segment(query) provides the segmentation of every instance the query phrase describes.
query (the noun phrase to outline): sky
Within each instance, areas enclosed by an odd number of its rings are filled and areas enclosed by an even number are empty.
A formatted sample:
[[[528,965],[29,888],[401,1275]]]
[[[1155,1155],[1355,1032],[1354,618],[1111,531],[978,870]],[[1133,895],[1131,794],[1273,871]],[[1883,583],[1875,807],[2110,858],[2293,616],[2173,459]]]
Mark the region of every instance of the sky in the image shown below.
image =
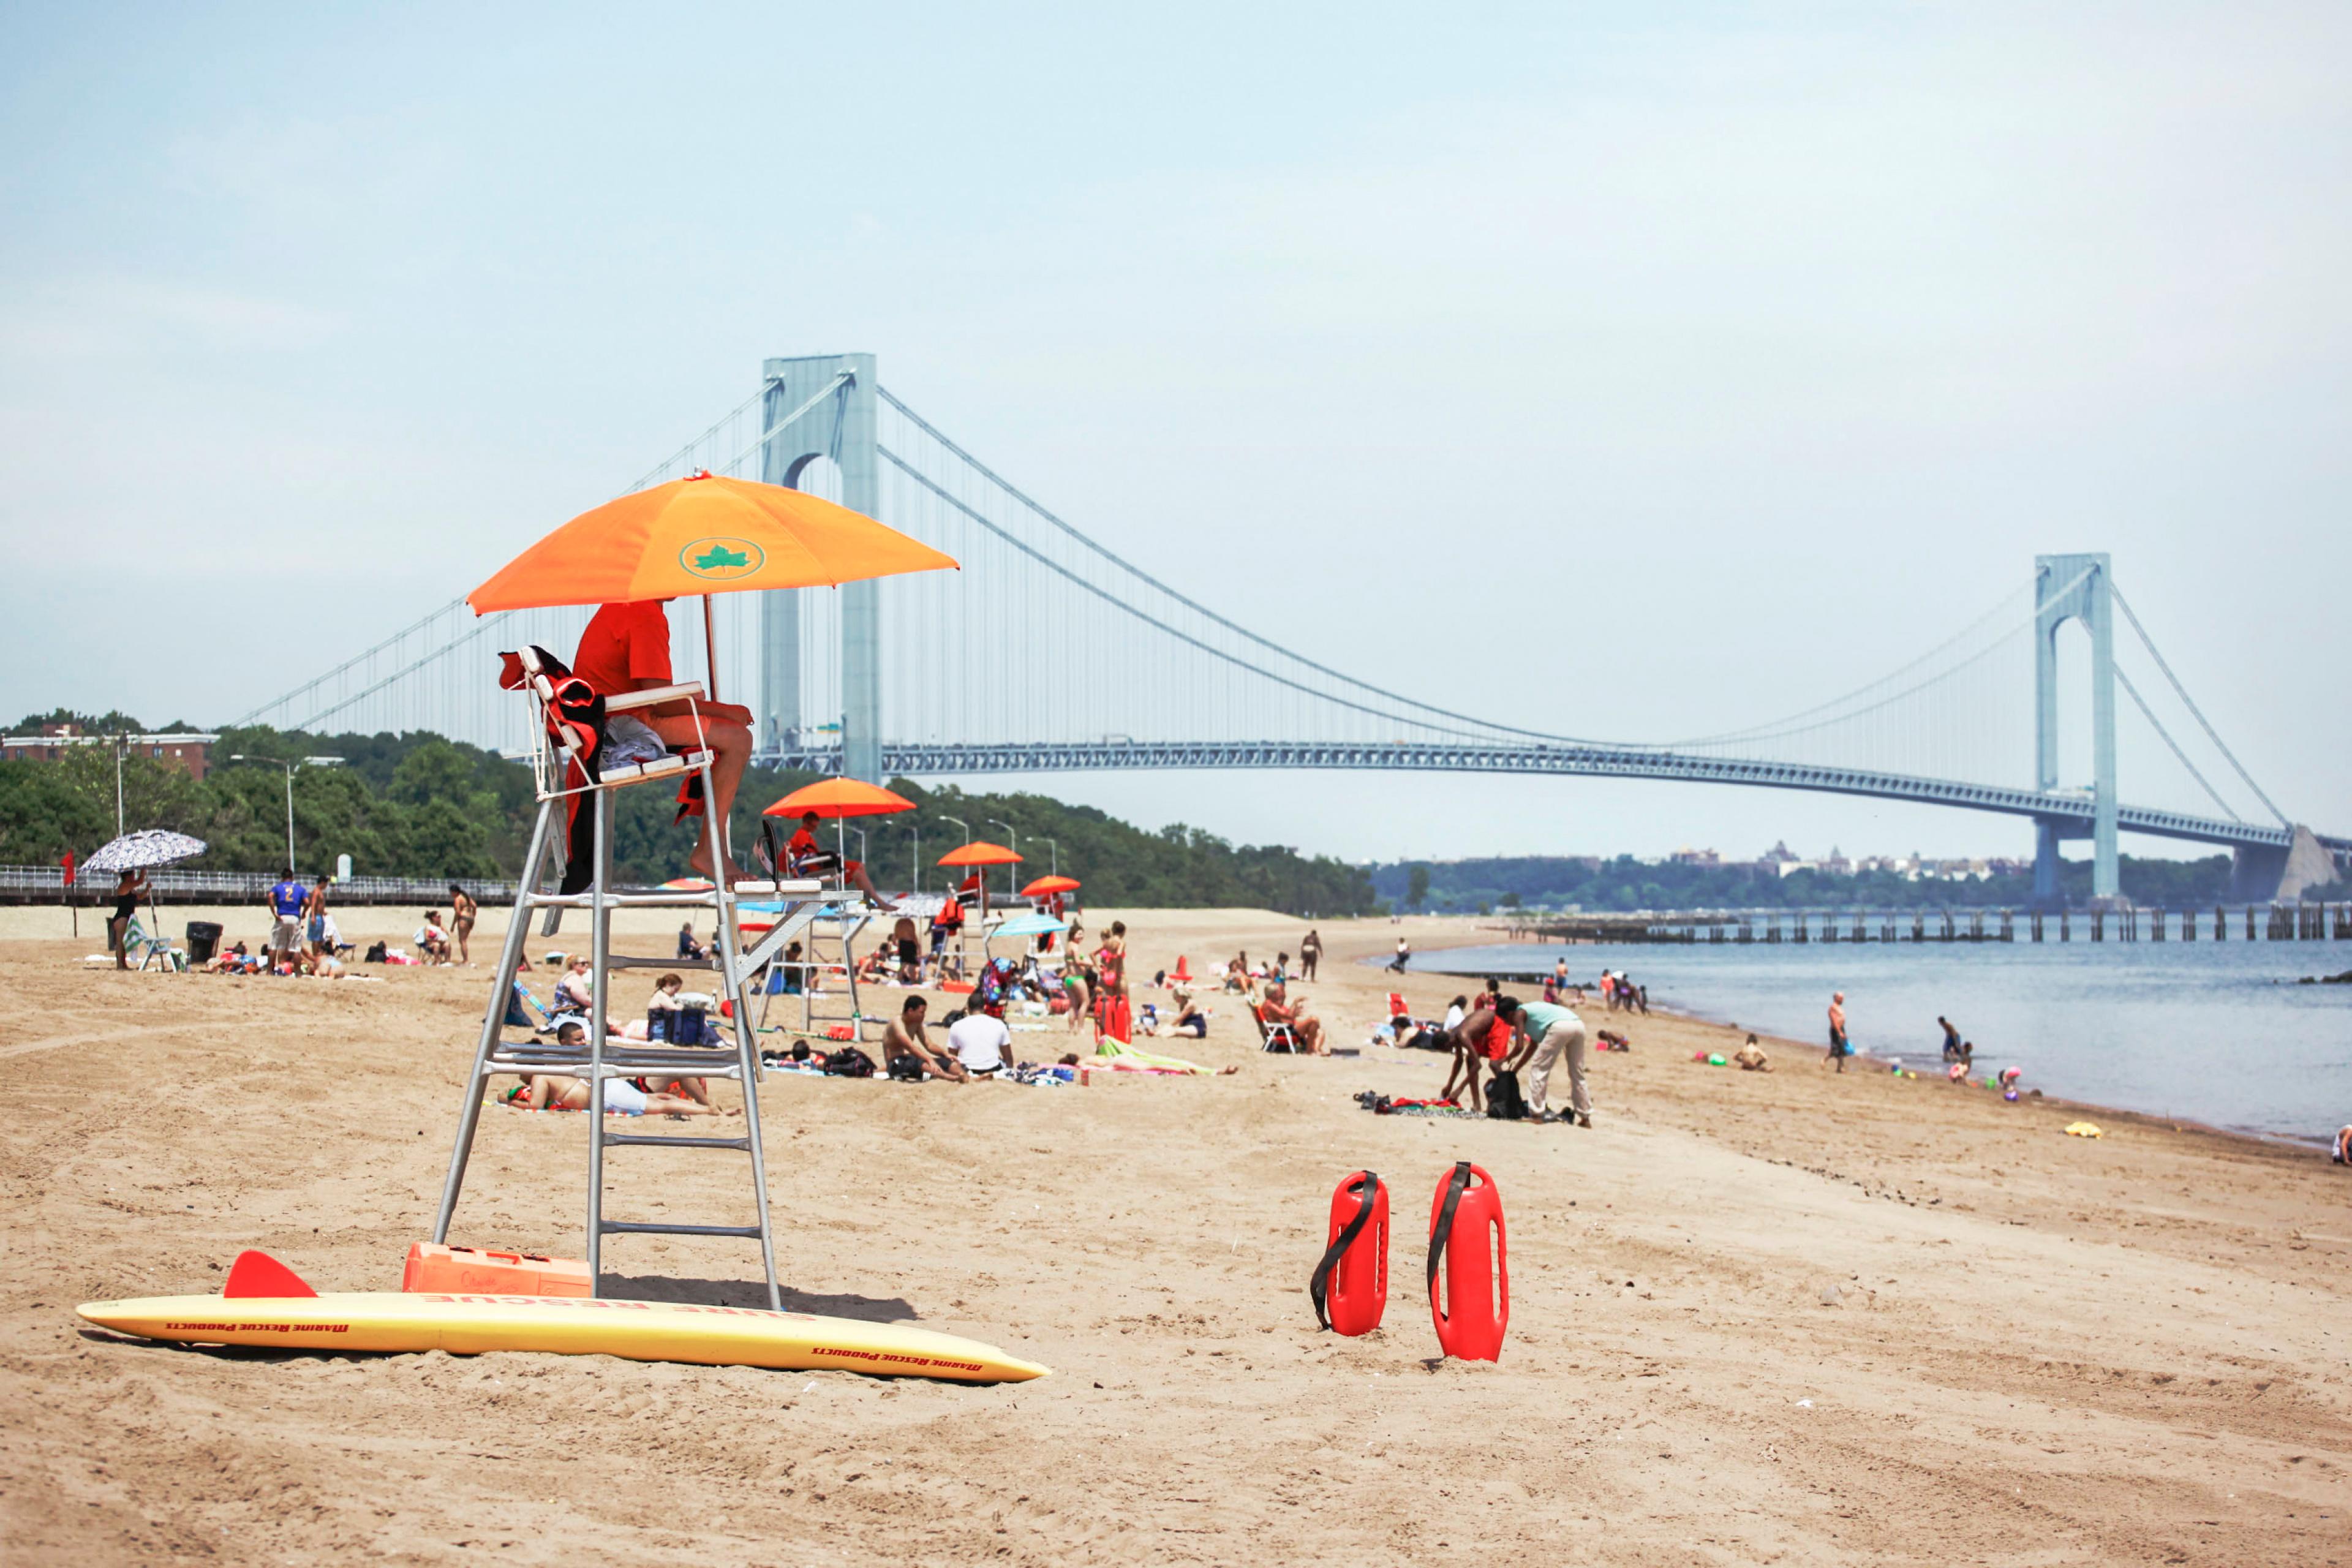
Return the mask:
[[[2237,5],[1216,6],[177,7],[13,5],[0,16],[0,710],[73,707],[223,723],[455,597],[555,522],[614,493],[748,395],[767,355],[874,352],[887,385],[1057,512],[1235,618],[1366,679],[1514,723],[1638,740],[1729,730],[1835,695],[1905,662],[2025,581],[2036,552],[2103,549],[2164,652],[2256,779],[2297,820],[2352,832],[2352,727],[2344,723],[2352,439],[2352,8]],[[1032,781],[1125,816],[1358,858],[1675,849],[2028,854],[2021,821],[1825,796],[1656,784],[1329,773],[1124,775]]]

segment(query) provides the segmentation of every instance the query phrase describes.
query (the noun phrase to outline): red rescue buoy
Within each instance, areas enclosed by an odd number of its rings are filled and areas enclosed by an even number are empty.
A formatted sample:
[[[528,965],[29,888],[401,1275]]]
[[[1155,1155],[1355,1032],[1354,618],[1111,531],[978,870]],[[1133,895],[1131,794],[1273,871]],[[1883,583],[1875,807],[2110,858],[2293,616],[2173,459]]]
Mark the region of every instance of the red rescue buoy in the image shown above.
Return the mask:
[[[1497,1361],[1509,1315],[1507,1233],[1497,1189],[1488,1173],[1466,1161],[1458,1163],[1438,1186],[1433,1206],[1427,1270],[1431,1309],[1440,1346],[1447,1356]],[[1442,1295],[1439,1281],[1441,1260],[1445,1277]]]
[[[1327,1249],[1310,1279],[1310,1291],[1321,1326],[1344,1335],[1360,1336],[1379,1327],[1385,1309],[1390,1219],[1388,1189],[1375,1173],[1360,1170],[1340,1181],[1331,1200]]]

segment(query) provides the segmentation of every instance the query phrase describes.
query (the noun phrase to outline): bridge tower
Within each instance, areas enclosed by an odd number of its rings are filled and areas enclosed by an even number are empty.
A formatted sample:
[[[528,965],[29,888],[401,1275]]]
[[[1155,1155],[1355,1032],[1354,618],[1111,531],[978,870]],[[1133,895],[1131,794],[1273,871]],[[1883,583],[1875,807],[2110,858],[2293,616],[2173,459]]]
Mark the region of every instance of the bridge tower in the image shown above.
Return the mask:
[[[2094,812],[2093,897],[2106,900],[2119,895],[2113,605],[2110,556],[2099,553],[2038,555],[2035,560],[2036,783],[2044,791],[2059,787],[2057,629],[2068,619],[2081,618],[2090,637]],[[2054,818],[2036,818],[2035,902],[2053,905],[2061,900],[2059,841],[2072,826]]]
[[[841,471],[841,504],[873,518],[880,510],[876,356],[867,353],[767,359],[763,364],[762,430],[767,434],[761,471],[764,481],[799,489],[808,465],[820,456],[830,458]],[[860,580],[833,591],[840,593],[843,767],[847,776],[880,783],[880,601],[877,583]],[[792,749],[806,720],[802,711],[800,593],[816,590],[781,590],[761,595],[761,745],[772,749]],[[781,429],[776,425],[830,388],[832,392]]]

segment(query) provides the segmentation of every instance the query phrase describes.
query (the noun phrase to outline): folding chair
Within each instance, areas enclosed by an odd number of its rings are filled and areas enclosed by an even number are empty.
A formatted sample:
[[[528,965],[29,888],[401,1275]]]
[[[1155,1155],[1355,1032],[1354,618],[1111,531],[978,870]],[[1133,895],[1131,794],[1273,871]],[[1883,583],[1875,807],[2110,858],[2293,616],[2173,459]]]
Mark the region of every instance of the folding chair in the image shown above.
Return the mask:
[[[1248,1008],[1261,1037],[1263,1053],[1282,1052],[1289,1054],[1301,1054],[1302,1047],[1294,1031],[1286,1022],[1268,1022],[1261,1004],[1252,1003]]]

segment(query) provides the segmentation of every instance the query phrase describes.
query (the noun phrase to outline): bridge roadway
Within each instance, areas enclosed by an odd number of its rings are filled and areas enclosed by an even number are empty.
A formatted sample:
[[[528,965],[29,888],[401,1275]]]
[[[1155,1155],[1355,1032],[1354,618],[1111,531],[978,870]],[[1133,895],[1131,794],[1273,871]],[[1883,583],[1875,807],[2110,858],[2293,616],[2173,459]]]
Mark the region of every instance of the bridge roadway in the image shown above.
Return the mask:
[[[2093,799],[2088,792],[2037,790],[1809,764],[1731,759],[1644,748],[1508,743],[1334,742],[1264,741],[1176,742],[1108,740],[1067,743],[940,744],[884,742],[880,767],[885,777],[1081,772],[1122,769],[1373,769],[1646,778],[1807,790],[1922,803],[2046,819],[2058,824],[2061,837],[2089,837],[2093,827]],[[2288,828],[2122,805],[2117,826],[2124,831],[2228,846],[2284,850],[2293,839]],[[842,766],[838,747],[805,747],[763,752],[755,760],[762,765],[835,773]],[[2352,853],[2352,838],[2320,836],[2320,843],[2339,860]]]

